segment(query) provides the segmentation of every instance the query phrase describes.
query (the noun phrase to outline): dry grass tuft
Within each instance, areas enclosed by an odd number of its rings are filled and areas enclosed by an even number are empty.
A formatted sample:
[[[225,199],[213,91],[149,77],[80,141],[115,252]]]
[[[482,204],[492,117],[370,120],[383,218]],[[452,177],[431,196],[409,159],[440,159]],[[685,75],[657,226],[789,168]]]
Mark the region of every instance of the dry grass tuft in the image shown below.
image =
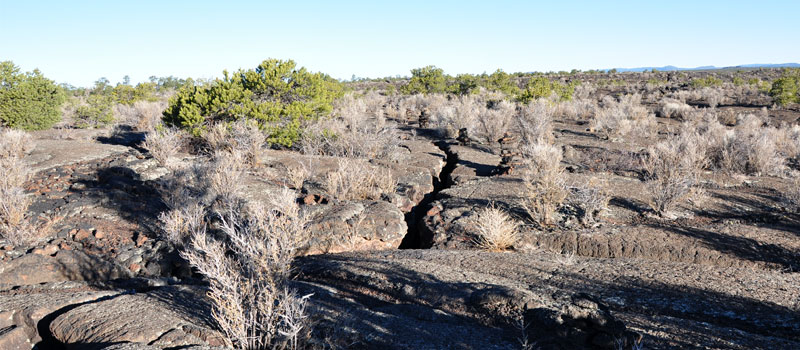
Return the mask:
[[[478,209],[470,219],[470,224],[475,230],[476,237],[473,241],[476,246],[482,249],[495,252],[507,250],[512,247],[518,241],[518,231],[519,223],[513,219],[504,211],[492,205],[489,207]]]

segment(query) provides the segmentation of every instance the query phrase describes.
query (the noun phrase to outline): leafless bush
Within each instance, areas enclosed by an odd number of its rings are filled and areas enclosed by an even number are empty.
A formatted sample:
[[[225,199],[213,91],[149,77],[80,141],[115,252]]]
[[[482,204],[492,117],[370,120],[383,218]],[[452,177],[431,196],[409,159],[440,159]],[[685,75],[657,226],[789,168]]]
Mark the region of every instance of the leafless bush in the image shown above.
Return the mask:
[[[30,178],[30,171],[27,165],[22,161],[22,157],[33,147],[28,133],[16,130],[5,130],[0,133],[0,235],[16,246],[26,246],[35,242],[47,233],[47,222],[38,225],[34,224],[32,219],[26,217],[28,208],[31,203],[31,199],[25,192],[23,188],[24,183]]]
[[[541,225],[553,225],[556,211],[566,198],[567,194],[563,173],[560,163],[563,156],[561,148],[556,146],[540,143],[522,145],[523,160],[525,165],[522,171],[525,187],[525,194],[521,202],[522,206],[533,220]]]
[[[475,95],[466,95],[454,99],[448,104],[442,107],[436,109],[432,116],[431,124],[445,137],[456,138],[458,130],[466,129],[469,135],[474,135],[476,131],[479,114],[486,108],[484,103]]]
[[[203,140],[208,149],[208,152],[212,154],[217,151],[231,150],[231,144],[230,129],[228,123],[216,123],[208,127],[210,128],[202,135]]]
[[[593,225],[597,222],[600,215],[608,209],[608,204],[611,198],[608,192],[600,186],[593,185],[594,179],[592,179],[588,185],[583,186],[573,187],[568,200],[574,207],[578,209],[580,220],[583,225],[589,227]]]
[[[657,123],[654,117],[645,107],[640,104],[641,96],[637,94],[621,96],[619,102],[609,96],[603,99],[603,107],[596,114],[592,124],[592,130],[600,133],[611,140],[633,134],[642,137],[649,138],[655,134]]]
[[[573,98],[577,100],[588,100],[592,99],[596,92],[596,87],[591,83],[584,83],[574,88]]]
[[[753,115],[741,116],[738,125],[732,130],[717,131],[716,135],[708,133],[706,139],[708,143],[708,155],[714,168],[730,173],[735,173],[759,175],[782,175],[786,169],[785,164],[786,155],[781,155],[778,142],[783,138],[782,133],[779,129],[762,126],[761,119]]]
[[[182,140],[182,134],[180,130],[172,128],[165,128],[160,131],[156,131],[147,134],[146,138],[142,146],[149,151],[149,152],[159,164],[167,168],[173,168],[172,159],[178,152],[180,148]]]
[[[595,115],[597,107],[596,101],[592,99],[585,99],[573,98],[572,100],[564,101],[553,101],[553,115],[564,118],[579,119],[578,120],[591,118]]]
[[[398,147],[400,138],[394,124],[387,122],[379,102],[383,97],[368,96],[361,98],[352,95],[348,95],[337,103],[336,109],[333,117],[321,120],[307,126],[299,144],[301,151],[306,154],[358,158],[370,158],[395,159],[399,156]]]
[[[252,165],[257,165],[260,152],[267,140],[266,134],[260,130],[256,122],[251,120],[242,119],[232,124],[230,135],[232,144],[235,149],[242,153],[248,162]]]
[[[543,100],[538,100],[523,107],[517,117],[517,122],[519,131],[522,137],[522,142],[526,144],[544,143],[551,144],[554,142],[553,127],[553,109],[549,106],[547,101]]]
[[[785,192],[785,196],[788,201],[795,207],[795,210],[800,210],[800,174],[794,174],[791,180],[791,184],[787,191]]]
[[[4,130],[0,129],[0,158],[9,158],[11,157],[22,158],[33,149],[34,145],[29,134],[20,130],[10,129]]]
[[[212,302],[214,319],[225,335],[228,346],[244,349],[285,348],[296,349],[300,347],[304,332],[308,327],[305,305],[309,296],[298,297],[287,285],[292,260],[307,234],[306,227],[307,223],[294,202],[294,191],[285,190],[275,195],[292,197],[286,200],[276,200],[282,205],[239,205],[231,203],[215,215],[219,223],[218,235],[207,234],[205,229],[190,231],[189,244],[182,254],[210,283],[209,296]]]
[[[491,108],[482,109],[478,116],[478,130],[483,137],[489,142],[495,142],[503,136],[509,129],[514,119],[516,107],[513,103],[504,100],[497,103]]]
[[[294,189],[301,190],[306,180],[309,176],[308,166],[302,161],[298,161],[296,165],[286,165],[286,177]]]
[[[163,111],[167,108],[167,100],[161,100],[159,101],[136,101],[133,106],[136,112],[137,118],[138,119],[136,123],[137,130],[145,132],[153,132],[161,120]]]
[[[206,234],[207,226],[205,221],[206,213],[206,208],[199,203],[195,202],[194,204],[177,208],[160,214],[159,220],[162,224],[166,239],[177,247],[184,247],[190,237],[202,236]]]
[[[688,120],[690,114],[694,109],[690,106],[682,101],[668,98],[659,101],[659,112],[662,117],[669,118],[673,118],[681,120]]]
[[[786,126],[774,130],[775,143],[778,150],[782,157],[789,158],[794,158],[800,155],[800,126],[796,125],[792,125],[791,127]]]
[[[688,197],[693,187],[697,182],[699,174],[705,164],[705,150],[698,134],[683,134],[677,137],[655,144],[648,151],[647,157],[642,162],[647,175],[646,186],[650,196],[650,204],[652,209],[661,216],[665,216],[682,200]]]
[[[710,108],[716,108],[722,101],[724,97],[723,89],[707,87],[699,91],[699,95],[701,99],[707,103]]]
[[[473,241],[475,245],[482,249],[493,251],[502,251],[510,248],[518,241],[518,229],[519,223],[513,219],[504,211],[492,205],[489,207],[478,209],[470,219],[470,224],[475,230],[476,237]]]
[[[335,198],[342,200],[351,200],[378,199],[384,194],[395,193],[397,183],[389,169],[370,166],[368,163],[358,160],[344,159],[339,160],[337,170],[327,174],[325,181],[325,187],[329,194]]]
[[[225,201],[231,201],[240,196],[243,186],[243,179],[246,169],[246,156],[241,152],[235,149],[230,151],[216,151],[205,179],[212,192]]]

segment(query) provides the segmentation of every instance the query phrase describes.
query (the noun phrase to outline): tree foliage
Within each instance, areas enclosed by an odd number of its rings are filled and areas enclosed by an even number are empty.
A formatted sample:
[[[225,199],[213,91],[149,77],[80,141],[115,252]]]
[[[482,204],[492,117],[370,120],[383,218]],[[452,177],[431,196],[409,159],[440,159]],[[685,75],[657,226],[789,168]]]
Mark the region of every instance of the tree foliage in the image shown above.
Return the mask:
[[[24,130],[38,130],[50,128],[61,119],[60,107],[66,97],[63,90],[51,80],[44,77],[38,69],[28,72],[22,73],[19,68],[10,61],[2,61],[0,65],[0,121],[3,125]]]
[[[796,103],[800,102],[800,70],[786,70],[781,78],[774,81],[769,92],[775,102],[776,103],[783,106],[792,103]]]
[[[431,65],[426,67],[411,69],[412,77],[408,84],[402,87],[402,92],[408,94],[444,93],[447,87],[447,80],[442,69]]]
[[[289,147],[299,138],[303,121],[315,119],[332,111],[332,101],[343,94],[342,85],[325,74],[309,72],[304,68],[296,68],[295,61],[289,60],[267,59],[254,69],[248,70],[240,70],[231,75],[226,70],[222,79],[217,79],[208,84],[200,86],[184,86],[171,98],[163,119],[166,124],[187,129],[196,135],[201,134],[211,122],[229,122],[244,118],[257,121],[261,129],[269,134],[269,142]]]

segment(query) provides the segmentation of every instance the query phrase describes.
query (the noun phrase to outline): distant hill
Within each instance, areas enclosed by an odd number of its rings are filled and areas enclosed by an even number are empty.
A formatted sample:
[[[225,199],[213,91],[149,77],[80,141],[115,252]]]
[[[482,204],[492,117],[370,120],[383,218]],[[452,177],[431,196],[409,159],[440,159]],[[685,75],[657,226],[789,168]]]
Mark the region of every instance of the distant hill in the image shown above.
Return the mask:
[[[650,71],[653,69],[660,71],[681,71],[704,70],[729,69],[744,68],[781,68],[785,67],[794,68],[800,68],[800,64],[796,63],[783,63],[779,64],[746,64],[742,65],[725,67],[707,66],[703,66],[691,68],[683,68],[670,65],[661,67],[648,67],[626,68],[614,68],[619,72],[639,72]]]

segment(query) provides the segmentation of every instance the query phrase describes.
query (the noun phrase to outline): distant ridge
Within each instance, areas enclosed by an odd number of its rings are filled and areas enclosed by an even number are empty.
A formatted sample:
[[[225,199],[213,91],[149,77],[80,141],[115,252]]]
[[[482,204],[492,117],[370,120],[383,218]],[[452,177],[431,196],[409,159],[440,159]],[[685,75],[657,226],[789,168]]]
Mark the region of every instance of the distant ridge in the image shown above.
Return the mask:
[[[614,68],[619,72],[639,72],[650,71],[653,69],[660,71],[681,71],[704,70],[729,69],[744,68],[800,68],[800,64],[796,63],[783,63],[779,64],[748,64],[724,67],[708,66],[703,66],[691,68],[683,68],[670,65],[661,67],[648,67],[626,68]]]

